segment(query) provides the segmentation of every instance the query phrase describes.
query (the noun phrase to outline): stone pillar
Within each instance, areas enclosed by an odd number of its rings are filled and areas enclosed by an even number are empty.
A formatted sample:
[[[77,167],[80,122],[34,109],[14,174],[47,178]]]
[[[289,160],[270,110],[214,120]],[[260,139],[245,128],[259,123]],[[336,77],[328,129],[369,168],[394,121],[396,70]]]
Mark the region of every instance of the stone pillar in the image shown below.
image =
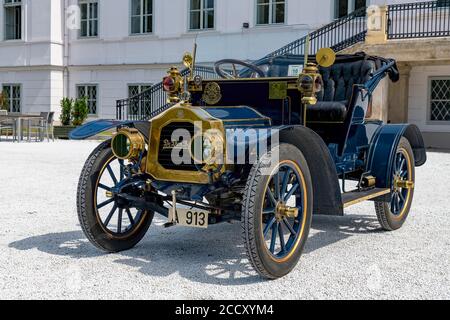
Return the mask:
[[[367,17],[368,31],[366,37],[366,41],[365,39],[366,44],[383,44],[387,42],[387,6],[383,6],[371,5],[367,10]]]
[[[388,111],[388,120],[394,123],[404,123],[408,121],[409,92],[409,82],[410,76],[411,66],[407,64],[399,64],[398,66],[400,74],[400,78],[398,82],[394,83],[391,80],[389,86]]]
[[[372,96],[372,115],[367,119],[380,120],[387,122],[388,120],[388,107],[389,85],[388,83],[389,79],[384,78],[379,84],[375,90]]]

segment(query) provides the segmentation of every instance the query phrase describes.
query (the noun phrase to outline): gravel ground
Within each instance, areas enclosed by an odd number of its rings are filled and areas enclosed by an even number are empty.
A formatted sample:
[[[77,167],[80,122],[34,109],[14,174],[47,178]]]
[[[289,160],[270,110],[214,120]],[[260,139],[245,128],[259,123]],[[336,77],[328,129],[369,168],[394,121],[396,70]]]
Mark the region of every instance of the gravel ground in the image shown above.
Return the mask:
[[[414,299],[450,299],[450,189],[447,182],[450,169],[450,153],[429,153],[429,161],[425,167],[418,168],[415,198],[410,217],[403,229],[393,233],[382,232],[379,228],[372,203],[366,203],[350,208],[346,217],[314,217],[312,230],[302,258],[296,269],[285,278],[272,282],[265,281],[256,275],[248,264],[241,241],[239,223],[215,225],[206,230],[197,230],[178,227],[162,229],[163,219],[157,219],[142,242],[135,249],[119,254],[103,254],[90,245],[82,234],[76,215],[75,199],[78,176],[86,158],[99,142],[78,142],[59,141],[54,143],[28,144],[0,143],[0,299],[7,299],[99,299],[272,299],[281,297],[285,299]]]

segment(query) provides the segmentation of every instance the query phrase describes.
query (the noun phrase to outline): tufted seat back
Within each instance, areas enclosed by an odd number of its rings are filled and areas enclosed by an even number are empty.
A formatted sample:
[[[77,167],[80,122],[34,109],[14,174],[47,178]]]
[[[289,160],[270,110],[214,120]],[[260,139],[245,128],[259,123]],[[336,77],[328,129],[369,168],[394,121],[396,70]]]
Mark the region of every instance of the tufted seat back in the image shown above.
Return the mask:
[[[370,80],[371,76],[376,69],[375,61],[369,60],[360,60],[358,61],[342,63],[337,63],[328,68],[319,68],[321,74],[322,74],[324,85],[323,90],[319,93],[317,97],[319,101],[335,101],[346,102],[345,105],[350,101],[354,84],[363,84],[369,80]]]

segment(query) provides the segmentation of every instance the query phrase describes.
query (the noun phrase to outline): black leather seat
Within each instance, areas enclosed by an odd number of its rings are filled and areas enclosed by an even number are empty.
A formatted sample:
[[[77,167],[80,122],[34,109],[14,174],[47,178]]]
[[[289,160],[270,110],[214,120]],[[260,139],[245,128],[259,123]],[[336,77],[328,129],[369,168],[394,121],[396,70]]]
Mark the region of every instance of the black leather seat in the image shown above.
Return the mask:
[[[324,84],[323,89],[318,95],[318,104],[308,107],[307,121],[312,122],[344,122],[347,116],[352,97],[353,87],[356,84],[363,84],[369,80],[376,69],[376,64],[373,59],[369,59],[363,52],[359,54],[346,56],[344,55],[338,56],[335,64],[328,68],[319,68]],[[259,62],[259,66],[268,65],[267,77],[284,77],[288,76],[289,65],[303,65],[304,61],[304,57],[299,55],[282,55],[284,56],[271,57]]]
[[[314,122],[344,122],[348,112],[349,104],[351,101],[354,84],[363,84],[370,79],[376,67],[374,61],[370,60],[360,60],[358,61],[337,63],[328,68],[318,68],[323,78],[323,90],[317,95],[318,103],[308,108],[307,121]]]
[[[347,108],[348,102],[346,101],[339,102],[331,101],[319,101],[316,105],[310,106],[307,113],[307,121],[324,122],[343,122],[347,115]]]

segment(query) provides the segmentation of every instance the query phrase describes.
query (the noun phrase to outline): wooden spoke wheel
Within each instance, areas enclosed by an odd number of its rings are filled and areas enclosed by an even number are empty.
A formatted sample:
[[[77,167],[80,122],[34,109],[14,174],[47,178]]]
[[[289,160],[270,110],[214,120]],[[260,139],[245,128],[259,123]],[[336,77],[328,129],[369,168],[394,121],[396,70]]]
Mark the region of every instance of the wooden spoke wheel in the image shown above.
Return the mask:
[[[109,252],[117,252],[132,248],[143,238],[151,223],[154,213],[149,211],[134,208],[125,200],[117,195],[118,191],[124,186],[130,175],[127,162],[116,158],[113,154],[108,141],[99,146],[88,159],[83,169],[78,186],[78,217],[84,233],[91,243],[103,250]],[[131,191],[137,195],[144,192],[138,188]]]
[[[309,169],[301,151],[289,144],[282,144],[270,153],[279,152],[279,163],[275,165],[269,174],[263,173],[267,159],[263,159],[253,167],[245,190],[242,217],[242,222],[244,241],[249,259],[255,269],[263,276],[270,279],[282,277],[291,271],[297,263],[300,257],[310,229],[312,210],[312,187]]]
[[[389,202],[376,202],[375,205],[378,219],[384,230],[391,231],[396,230],[402,227],[409,214],[413,198],[415,181],[415,172],[414,155],[411,147],[407,139],[402,138],[400,142],[395,156],[393,162],[393,166],[391,178],[391,196]]]

